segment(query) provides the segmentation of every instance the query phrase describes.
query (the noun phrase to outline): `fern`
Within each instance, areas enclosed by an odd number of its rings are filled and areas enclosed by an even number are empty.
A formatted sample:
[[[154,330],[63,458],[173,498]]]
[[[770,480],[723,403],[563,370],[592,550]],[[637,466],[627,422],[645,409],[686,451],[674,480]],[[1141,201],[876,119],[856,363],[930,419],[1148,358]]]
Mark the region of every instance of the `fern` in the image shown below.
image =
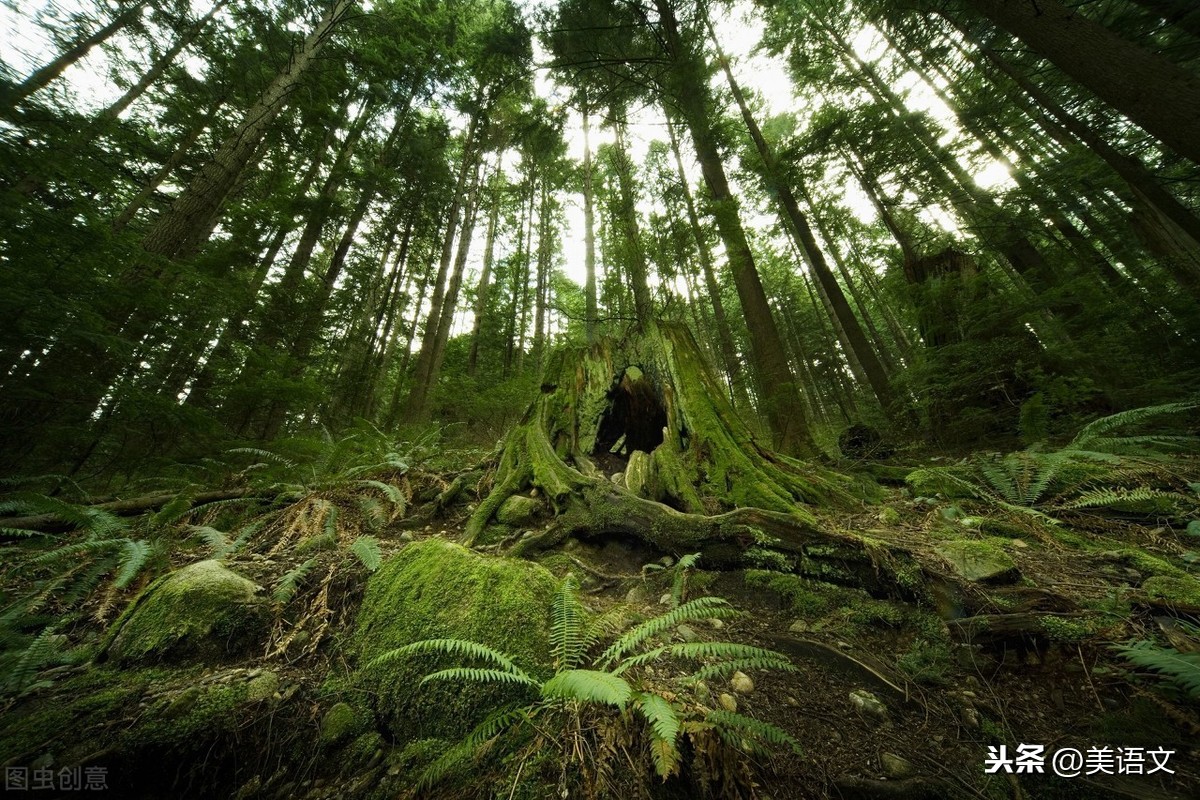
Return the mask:
[[[118,590],[126,588],[137,576],[146,564],[151,552],[151,547],[147,542],[140,540],[136,541],[125,539],[122,545],[122,561],[121,568],[113,580],[113,587]]]
[[[280,605],[286,605],[292,598],[298,589],[300,584],[311,570],[316,562],[315,558],[308,560],[286,573],[280,580],[272,594],[273,600]]]
[[[439,671],[428,674],[423,677],[419,684],[437,680],[452,680],[479,683],[494,683],[523,685],[537,687],[538,683],[526,675],[501,669],[492,669],[465,667],[458,667]]]
[[[762,742],[777,746],[786,746],[799,755],[802,751],[798,741],[786,732],[776,726],[769,723],[736,713],[723,710],[711,710],[706,715],[706,720],[716,725],[718,730],[727,729],[734,729],[742,732]]]
[[[519,669],[511,658],[485,645],[458,639],[433,639],[420,641],[385,652],[368,663],[368,667],[376,666],[398,658],[405,658],[411,655],[440,653],[455,656],[462,656],[492,663],[511,673],[527,677],[523,671]]]
[[[373,497],[360,497],[356,499],[356,504],[361,512],[368,529],[378,531],[386,525],[389,519],[388,513],[381,502]]]
[[[647,692],[639,692],[634,699],[635,707],[640,711],[652,728],[656,737],[670,743],[673,747],[680,730],[680,719],[673,704],[659,695]]]
[[[1172,648],[1161,647],[1152,642],[1143,640],[1124,645],[1114,645],[1113,649],[1120,653],[1124,658],[1137,666],[1158,672],[1194,700],[1200,700],[1200,653],[1182,653]]]
[[[1120,506],[1163,499],[1174,501],[1187,499],[1177,493],[1158,490],[1146,487],[1138,487],[1130,489],[1111,487],[1088,491],[1071,501],[1064,503],[1059,507],[1066,509],[1071,509],[1105,507],[1116,508]]]
[[[605,665],[610,664],[636,648],[649,638],[685,622],[698,619],[729,617],[736,613],[725,599],[713,597],[702,597],[689,602],[637,626],[615,642],[600,658],[601,664]]]
[[[360,536],[350,545],[350,550],[366,568],[369,572],[374,572],[382,564],[382,555],[378,540],[371,536]]]
[[[682,556],[674,568],[671,595],[673,603],[676,607],[685,600],[687,576],[701,558],[701,552]]]
[[[191,526],[191,532],[198,536],[208,546],[215,557],[224,552],[229,548],[231,543],[227,533],[208,526]]]
[[[586,651],[587,643],[584,628],[584,611],[578,599],[579,586],[573,574],[568,573],[553,598],[551,608],[551,629],[552,655],[557,669],[571,669],[577,667],[582,661]]]
[[[386,497],[393,507],[391,518],[393,519],[404,514],[407,507],[407,499],[402,490],[393,485],[376,480],[361,480],[356,483],[361,486],[378,490]]]
[[[1178,402],[1174,403],[1132,409],[1095,420],[1084,427],[1066,448],[1072,450],[1097,450],[1106,447],[1119,449],[1131,443],[1129,439],[1107,437],[1103,435],[1122,427],[1139,424],[1153,417],[1168,414],[1180,413],[1197,408],[1197,404],[1192,402]]]
[[[471,757],[485,745],[518,723],[527,720],[527,709],[509,706],[499,709],[491,714],[481,723],[461,742],[448,749],[444,754],[423,770],[415,788],[419,792],[429,788],[442,780],[458,766]]]
[[[549,699],[572,700],[588,703],[595,703],[614,706],[623,710],[632,697],[632,687],[623,679],[606,671],[579,669],[567,669],[556,674],[541,686],[542,697]]]
[[[191,513],[193,500],[191,493],[180,493],[151,517],[151,524],[155,526],[166,527],[176,523]]]
[[[4,686],[5,690],[11,693],[19,693],[29,688],[41,667],[54,660],[60,655],[65,637],[57,634],[55,626],[49,626],[42,631],[24,651],[17,660],[6,679]]]
[[[250,455],[254,457],[279,464],[289,468],[293,468],[297,465],[288,458],[264,449],[249,447],[240,447],[226,450],[226,454]]]

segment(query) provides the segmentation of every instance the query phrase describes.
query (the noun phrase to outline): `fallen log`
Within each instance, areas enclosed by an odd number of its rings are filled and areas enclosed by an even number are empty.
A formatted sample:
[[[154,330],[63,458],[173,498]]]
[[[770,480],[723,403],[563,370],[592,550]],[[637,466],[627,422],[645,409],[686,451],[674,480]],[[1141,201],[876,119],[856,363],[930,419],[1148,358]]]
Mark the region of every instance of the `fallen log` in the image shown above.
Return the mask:
[[[148,511],[158,510],[179,496],[179,492],[163,492],[132,498],[112,501],[85,506],[84,508],[102,511],[118,516],[132,516]],[[69,531],[76,526],[53,513],[40,514],[16,517],[0,518],[0,528],[52,532]],[[208,491],[195,495],[192,499],[192,505],[198,505],[217,501],[256,497],[258,490],[247,488]]]

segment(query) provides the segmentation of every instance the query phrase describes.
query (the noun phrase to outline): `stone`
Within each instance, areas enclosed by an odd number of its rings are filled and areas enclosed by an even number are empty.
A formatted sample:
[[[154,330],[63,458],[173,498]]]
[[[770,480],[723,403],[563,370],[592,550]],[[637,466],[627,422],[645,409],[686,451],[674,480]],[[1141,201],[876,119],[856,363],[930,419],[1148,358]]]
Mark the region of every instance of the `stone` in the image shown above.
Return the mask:
[[[625,597],[625,602],[632,605],[638,605],[646,602],[648,598],[645,588],[640,585],[634,585],[627,593]]]
[[[858,689],[849,693],[849,698],[852,704],[861,715],[869,719],[880,723],[888,721],[889,717],[886,706],[872,693],[866,690]]]
[[[885,752],[880,755],[880,763],[883,774],[890,779],[897,780],[909,777],[914,773],[914,767],[909,761],[897,755]]]
[[[730,686],[737,694],[748,695],[754,692],[755,686],[753,680],[747,675],[740,671],[736,671],[730,679]]]
[[[891,526],[899,524],[902,518],[899,512],[895,509],[889,506],[885,506],[878,514],[878,519],[882,524]]]
[[[943,543],[934,550],[947,561],[952,570],[965,580],[978,583],[1009,583],[1018,578],[1020,574],[1013,559],[999,547],[991,543],[979,541],[960,540]]]
[[[279,678],[274,672],[266,671],[249,681],[247,685],[247,702],[254,702],[266,699],[273,696],[279,688]]]
[[[732,695],[728,693],[721,693],[718,699],[719,703],[724,710],[733,713],[737,713],[738,705],[736,698]]]
[[[102,656],[120,664],[144,662],[218,661],[243,654],[260,645],[268,630],[271,616],[268,603],[259,586],[215,560],[204,560],[178,569],[151,583],[112,626],[101,649]]]
[[[358,727],[358,719],[352,706],[344,702],[339,702],[330,708],[322,718],[320,725],[320,739],[323,744],[336,744],[354,733]]]
[[[710,618],[707,623],[714,629],[719,630],[723,629],[725,625],[724,621],[718,618]]]
[[[411,531],[405,531],[400,534],[399,539],[405,542],[411,542],[415,539]]]
[[[685,642],[689,643],[698,641],[700,637],[694,629],[687,625],[679,625],[676,630]]]
[[[439,638],[463,639],[495,648],[510,657],[525,671],[545,671],[550,664],[549,610],[560,583],[546,568],[527,560],[483,556],[467,548],[441,539],[429,539],[407,546],[388,558],[370,578],[347,650],[358,666],[352,676],[356,691],[369,698],[370,710],[385,730],[401,742],[424,738],[461,739],[498,706],[531,699],[527,687],[442,681],[419,685],[422,678],[433,671],[470,664],[465,658],[445,655],[413,655],[376,662],[381,655],[416,641]]]
[[[674,601],[672,595],[669,593],[664,593],[659,599],[659,605],[670,606],[674,605]]]
[[[518,527],[528,524],[538,513],[542,508],[542,504],[538,499],[514,494],[505,501],[496,512],[496,521],[502,524]]]
[[[809,623],[804,620],[798,620],[789,627],[789,631],[795,633],[805,633],[809,631]]]

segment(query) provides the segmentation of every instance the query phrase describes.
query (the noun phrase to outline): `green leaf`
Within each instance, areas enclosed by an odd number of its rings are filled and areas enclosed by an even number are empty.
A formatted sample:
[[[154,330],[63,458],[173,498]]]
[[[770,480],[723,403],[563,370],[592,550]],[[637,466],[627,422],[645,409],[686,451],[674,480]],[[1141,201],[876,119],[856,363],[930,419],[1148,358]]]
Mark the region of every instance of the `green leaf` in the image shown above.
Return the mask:
[[[1186,532],[1190,535],[1195,536],[1200,536],[1200,520],[1193,520],[1187,524]]]
[[[573,669],[558,673],[542,686],[542,696],[548,699],[576,700],[582,702],[610,705],[623,709],[632,696],[632,689],[626,681],[610,673],[594,670]]]
[[[350,546],[351,551],[363,564],[369,571],[374,572],[382,564],[382,556],[378,540],[372,536],[359,536]]]

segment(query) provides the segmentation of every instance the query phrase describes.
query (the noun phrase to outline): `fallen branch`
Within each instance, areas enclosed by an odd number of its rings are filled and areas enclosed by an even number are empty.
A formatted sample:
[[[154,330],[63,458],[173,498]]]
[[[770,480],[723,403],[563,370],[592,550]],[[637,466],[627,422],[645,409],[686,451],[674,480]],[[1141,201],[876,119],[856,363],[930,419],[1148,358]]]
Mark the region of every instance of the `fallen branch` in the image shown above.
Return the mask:
[[[85,507],[121,516],[133,516],[147,511],[158,510],[179,496],[177,492],[164,492],[139,497],[96,504]],[[0,528],[5,528],[51,532],[72,530],[74,526],[57,515],[51,513],[16,517],[0,518]],[[256,491],[249,488],[202,492],[191,499],[194,506],[217,501],[255,497]]]

